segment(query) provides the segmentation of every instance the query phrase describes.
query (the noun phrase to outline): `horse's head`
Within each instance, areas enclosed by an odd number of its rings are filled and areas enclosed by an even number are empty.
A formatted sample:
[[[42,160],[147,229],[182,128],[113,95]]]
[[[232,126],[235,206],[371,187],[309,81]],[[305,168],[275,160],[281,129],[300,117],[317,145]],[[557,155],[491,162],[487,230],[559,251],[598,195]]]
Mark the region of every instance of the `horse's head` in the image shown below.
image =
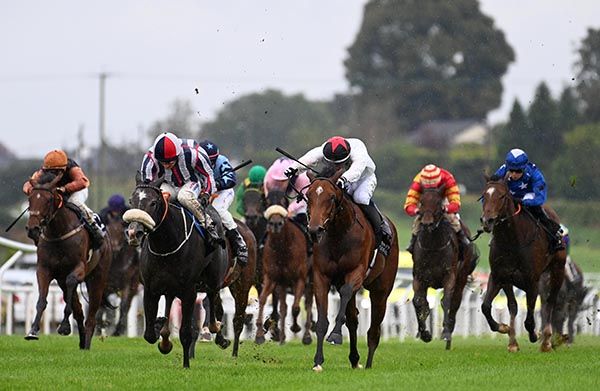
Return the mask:
[[[343,190],[336,186],[336,182],[345,171],[341,168],[330,178],[316,178],[312,173],[308,173],[311,182],[306,194],[307,198],[309,222],[308,229],[313,239],[317,242],[321,240],[330,223],[334,218],[342,203],[344,195]]]
[[[139,246],[144,235],[155,230],[165,218],[168,208],[167,198],[160,189],[160,182],[144,183],[137,176],[136,181],[136,186],[130,199],[130,204],[132,208],[125,212],[122,219],[129,224],[126,232],[126,236],[129,244],[133,246]]]
[[[55,175],[51,173],[44,173],[40,178],[37,185],[33,187],[32,191],[29,195],[29,218],[26,227],[27,235],[37,244],[41,231],[53,218],[59,209],[63,204],[63,196],[56,190],[56,186],[62,177],[62,173]]]
[[[266,208],[266,201],[264,195],[260,190],[253,188],[249,188],[244,191],[242,200],[245,212],[244,215],[247,224],[251,226],[256,226],[259,220],[263,215]]]
[[[111,246],[113,250],[113,254],[119,252],[125,245],[127,232],[126,231],[126,225],[120,216],[114,216],[109,213],[107,217],[106,225],[106,229],[109,235],[111,242]]]
[[[481,197],[483,203],[482,207],[483,211],[480,220],[483,228],[485,232],[491,232],[495,223],[510,213],[509,208],[513,203],[512,195],[510,194],[508,186],[505,179],[494,176],[488,179]]]
[[[267,220],[267,231],[270,232],[277,233],[281,232],[285,223],[285,219],[287,218],[287,209],[289,205],[289,199],[286,197],[287,181],[281,181],[282,183],[270,189],[266,199],[266,204],[267,208],[264,215]]]
[[[445,185],[438,188],[428,188],[423,191],[420,199],[419,212],[421,216],[421,226],[428,230],[433,230],[439,225],[442,220],[444,213]]]

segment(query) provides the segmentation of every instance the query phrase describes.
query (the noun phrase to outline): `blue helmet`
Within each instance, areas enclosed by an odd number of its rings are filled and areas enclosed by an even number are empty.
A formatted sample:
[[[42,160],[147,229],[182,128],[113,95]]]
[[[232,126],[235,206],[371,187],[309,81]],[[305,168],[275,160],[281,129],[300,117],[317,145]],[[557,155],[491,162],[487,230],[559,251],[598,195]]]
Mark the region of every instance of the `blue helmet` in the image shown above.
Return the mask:
[[[214,143],[208,140],[205,140],[200,143],[200,145],[206,152],[209,157],[210,161],[214,163],[219,155],[219,150],[218,146]]]
[[[520,149],[516,148],[511,150],[510,150],[506,156],[505,163],[508,170],[524,170],[529,161],[526,153]]]
[[[125,209],[126,205],[125,204],[125,200],[123,196],[119,194],[114,194],[109,198],[108,203],[109,208],[113,209],[114,210]]]

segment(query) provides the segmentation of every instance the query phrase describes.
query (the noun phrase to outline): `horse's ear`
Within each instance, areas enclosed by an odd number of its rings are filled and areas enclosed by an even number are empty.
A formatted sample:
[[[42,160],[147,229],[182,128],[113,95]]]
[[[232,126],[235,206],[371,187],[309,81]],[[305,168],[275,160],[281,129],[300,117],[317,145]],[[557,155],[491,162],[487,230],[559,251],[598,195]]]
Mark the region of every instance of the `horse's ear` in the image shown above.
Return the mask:
[[[338,169],[332,177],[330,178],[333,183],[337,182],[337,181],[345,171],[346,170],[342,167],[343,168]]]
[[[57,175],[56,175],[54,179],[48,184],[47,188],[51,189],[55,188],[58,183],[62,178],[64,174],[64,172],[62,171]]]
[[[484,180],[485,178],[486,183],[489,182],[491,177],[490,176],[487,171],[487,169],[483,174]]]
[[[439,194],[444,195],[446,190],[446,184],[442,184],[438,189]]]
[[[141,184],[142,182],[142,178],[141,171],[138,170],[136,173],[135,182],[136,180],[136,186]]]
[[[310,182],[313,182],[316,177],[316,174],[314,173],[310,170],[306,171],[306,172],[308,179],[309,177]]]

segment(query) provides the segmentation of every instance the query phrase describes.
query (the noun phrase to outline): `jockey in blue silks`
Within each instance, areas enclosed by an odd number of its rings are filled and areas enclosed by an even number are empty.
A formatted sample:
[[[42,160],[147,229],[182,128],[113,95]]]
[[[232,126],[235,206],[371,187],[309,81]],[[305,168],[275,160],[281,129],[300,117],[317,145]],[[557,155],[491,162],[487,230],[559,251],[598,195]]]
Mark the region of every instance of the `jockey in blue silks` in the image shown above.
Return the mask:
[[[216,193],[211,196],[213,206],[218,213],[226,230],[226,236],[232,246],[232,250],[238,261],[242,266],[246,266],[248,259],[248,251],[247,246],[243,238],[239,232],[237,224],[228,210],[235,198],[236,175],[228,159],[225,155],[221,154],[217,145],[210,141],[206,140],[200,143],[200,147],[205,151],[209,158],[215,181]]]
[[[546,213],[542,207],[547,198],[547,190],[544,175],[536,165],[530,162],[526,153],[520,149],[511,149],[506,156],[505,163],[496,171],[495,175],[506,179],[511,195],[517,200],[543,225],[550,234],[552,240],[551,247],[552,251],[557,251],[565,248],[562,242],[562,232],[560,224],[551,219]]]

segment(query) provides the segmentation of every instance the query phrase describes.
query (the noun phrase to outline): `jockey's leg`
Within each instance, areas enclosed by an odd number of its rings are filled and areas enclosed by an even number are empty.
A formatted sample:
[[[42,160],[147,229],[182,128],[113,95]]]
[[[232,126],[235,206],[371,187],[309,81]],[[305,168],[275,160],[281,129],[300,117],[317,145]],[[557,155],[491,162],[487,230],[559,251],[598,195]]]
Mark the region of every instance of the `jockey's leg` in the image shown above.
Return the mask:
[[[67,201],[73,204],[80,210],[91,237],[91,247],[94,249],[98,249],[102,244],[104,236],[104,232],[101,226],[94,216],[94,212],[85,204],[88,196],[88,188],[72,193]]]
[[[561,250],[565,248],[562,241],[562,229],[560,225],[556,222],[548,217],[548,216],[541,206],[528,206],[527,208],[530,213],[543,225],[548,233],[551,243],[551,251],[554,252]]]
[[[217,192],[212,204],[215,209],[218,213],[226,230],[226,236],[232,246],[232,248],[234,255],[242,266],[246,266],[248,261],[248,251],[247,246],[243,238],[237,229],[237,225],[228,209],[234,199],[235,194],[233,189],[227,189]]]
[[[384,256],[388,255],[391,247],[392,233],[389,225],[373,201],[372,197],[378,181],[373,173],[355,183],[350,185],[348,192],[353,196],[353,200],[357,203],[364,213],[374,229],[378,245],[378,249]]]
[[[200,192],[200,187],[198,183],[193,182],[189,182],[182,187],[181,187],[177,193],[177,199],[181,205],[191,211],[200,223],[206,230],[209,236],[209,241],[213,244],[218,244],[222,243],[222,239],[219,235],[215,224],[209,214],[204,211],[204,209],[198,199]]]
[[[406,250],[407,251],[412,254],[414,250],[414,246],[416,241],[416,237],[420,228],[421,219],[421,215],[417,215],[414,220],[412,225],[410,242]]]
[[[444,215],[445,219],[449,222],[452,228],[456,234],[458,239],[459,251],[459,260],[464,260],[463,258],[467,252],[471,243],[469,239],[462,228],[459,216],[460,215],[452,213],[448,213]]]

